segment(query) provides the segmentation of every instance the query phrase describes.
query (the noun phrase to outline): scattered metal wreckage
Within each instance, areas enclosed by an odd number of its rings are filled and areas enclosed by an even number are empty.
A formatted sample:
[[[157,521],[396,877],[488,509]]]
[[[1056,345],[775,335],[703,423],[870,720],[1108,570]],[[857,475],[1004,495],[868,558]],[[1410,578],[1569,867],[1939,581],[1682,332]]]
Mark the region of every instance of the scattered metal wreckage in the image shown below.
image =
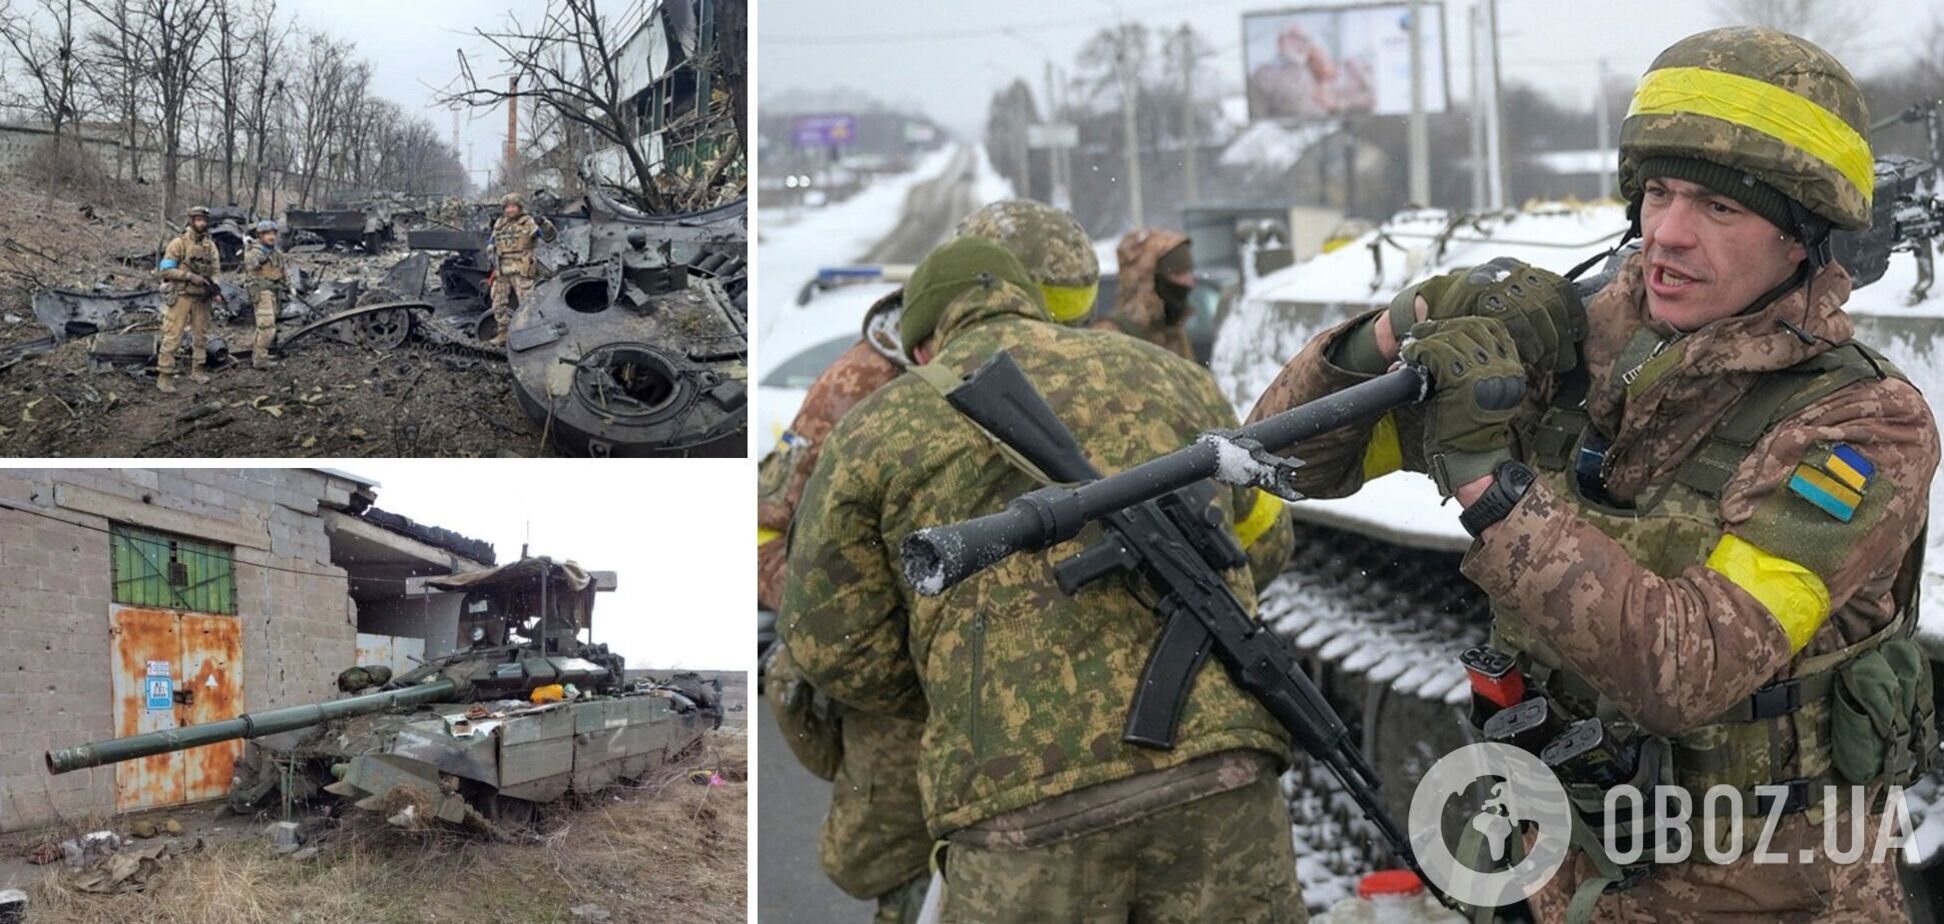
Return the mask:
[[[615,200],[588,174],[588,194],[565,211],[551,194],[531,197],[560,230],[559,239],[540,246],[535,257],[551,276],[534,287],[532,305],[518,307],[504,348],[488,305],[493,259],[486,234],[499,210],[491,204],[447,202],[433,219],[425,211],[390,202],[357,209],[291,210],[287,216],[289,250],[329,265],[338,258],[332,249],[385,248],[402,226],[408,254],[379,275],[321,280],[295,266],[274,349],[281,353],[316,335],[374,350],[395,350],[415,341],[490,360],[507,360],[519,404],[563,452],[597,456],[741,454],[747,406],[747,225],[745,200],[690,214],[652,217]],[[156,289],[114,290],[49,289],[33,297],[34,316],[54,334],[52,341],[19,345],[0,357],[0,371],[68,339],[118,334],[90,351],[91,369],[143,372],[152,364],[155,336],[136,336],[159,324],[164,299]],[[217,321],[248,325],[251,311],[243,288],[222,282]],[[116,255],[133,266],[153,266],[153,253]]]
[[[537,556],[485,571],[428,579],[426,586],[466,594],[458,629],[470,645],[397,676],[385,666],[355,666],[338,677],[347,698],[275,709],[214,722],[52,750],[44,758],[53,774],[199,747],[228,747],[237,753],[228,805],[240,814],[334,795],[406,829],[449,824],[491,832],[530,821],[539,805],[645,776],[694,748],[706,731],[719,726],[724,713],[719,685],[692,680],[628,682],[621,655],[578,639],[591,624],[597,577],[573,564]]]

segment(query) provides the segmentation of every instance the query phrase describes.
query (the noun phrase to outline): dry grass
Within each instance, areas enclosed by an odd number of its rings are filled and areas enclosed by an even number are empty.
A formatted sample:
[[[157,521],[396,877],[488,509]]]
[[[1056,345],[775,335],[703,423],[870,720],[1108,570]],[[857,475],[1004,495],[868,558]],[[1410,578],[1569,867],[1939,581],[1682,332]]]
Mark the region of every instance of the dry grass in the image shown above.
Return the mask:
[[[261,838],[219,842],[190,857],[171,860],[143,894],[99,897],[67,887],[64,873],[51,873],[31,889],[29,924],[260,924],[264,922],[435,924],[483,921],[580,923],[568,909],[592,903],[609,913],[609,922],[742,922],[747,917],[746,743],[739,733],[711,735],[702,753],[648,780],[600,794],[581,806],[560,808],[529,834],[498,843],[448,834],[413,834],[390,829],[368,818],[331,830],[319,855],[305,862],[274,856]],[[689,769],[719,767],[729,784],[713,788],[689,782]]]

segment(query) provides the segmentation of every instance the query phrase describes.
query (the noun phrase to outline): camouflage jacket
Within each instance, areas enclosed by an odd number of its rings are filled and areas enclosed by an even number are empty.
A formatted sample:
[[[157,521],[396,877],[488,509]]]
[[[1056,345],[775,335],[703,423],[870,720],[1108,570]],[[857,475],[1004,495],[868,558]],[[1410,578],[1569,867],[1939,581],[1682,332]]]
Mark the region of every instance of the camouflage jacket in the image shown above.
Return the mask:
[[[1178,746],[1172,751],[1141,750],[1120,742],[1135,683],[1161,627],[1154,613],[1126,588],[1099,583],[1070,598],[1057,588],[1050,567],[1098,537],[1094,529],[1043,554],[1016,555],[935,598],[918,597],[898,574],[897,548],[916,529],[990,513],[1037,485],[994,450],[984,436],[916,375],[903,375],[860,403],[838,422],[810,479],[790,539],[790,564],[778,628],[809,682],[852,708],[927,720],[919,775],[929,827],[935,836],[1083,788],[1175,766],[1204,755],[1241,749],[1285,755],[1288,741],[1273,719],[1213,664],[1199,674],[1180,720]],[[1147,344],[1045,322],[1034,303],[1004,287],[970,289],[947,306],[936,333],[942,348],[932,361],[963,375],[1003,348],[1009,351],[1104,472],[1117,471],[1188,442],[1209,426],[1233,425],[1232,412],[1204,370]],[[1253,607],[1250,576],[1238,570],[1228,576],[1239,598]],[[1217,503],[1232,511],[1234,501],[1223,491]]]
[[[220,265],[220,256],[213,239],[207,233],[198,238],[192,229],[187,229],[166,244],[158,273],[169,285],[169,294],[176,297],[207,298],[217,293],[213,284]],[[199,276],[210,281],[213,285],[205,286],[194,279]]]
[[[861,340],[836,359],[812,384],[799,411],[773,451],[761,463],[759,475],[758,524],[758,602],[773,611],[781,599],[785,560],[784,538],[823,445],[833,426],[852,406],[898,376],[903,370]]]
[[[859,899],[876,898],[927,871],[932,843],[925,824],[917,780],[917,760],[923,723],[912,719],[850,710],[829,701],[803,680],[786,646],[780,645],[764,674],[763,691],[788,748],[809,771],[833,784],[830,805],[821,830],[819,856],[823,871],[845,892]]]
[[[1096,321],[1095,328],[1115,330],[1143,339],[1189,359],[1194,359],[1193,349],[1185,328],[1185,317],[1171,324],[1166,320],[1163,302],[1155,287],[1154,275],[1158,260],[1176,246],[1188,240],[1186,235],[1167,229],[1141,228],[1128,233],[1117,245],[1118,271],[1114,304],[1109,315]]]
[[[252,241],[245,245],[243,267],[248,283],[249,290],[253,298],[261,291],[286,292],[288,284],[285,253],[273,247],[265,247],[259,242]]]
[[[1788,676],[1792,662],[1862,641],[1894,617],[1891,586],[1906,552],[1925,527],[1931,478],[1940,456],[1935,422],[1920,392],[1893,378],[1861,381],[1811,403],[1772,426],[1728,478],[1719,498],[1718,521],[1726,532],[1811,570],[1827,588],[1829,615],[1799,652],[1764,603],[1713,568],[1696,564],[1670,575],[1657,574],[1577,513],[1583,502],[1536,483],[1507,517],[1473,543],[1461,570],[1492,597],[1500,626],[1545,642],[1558,658],[1648,731],[1669,736],[1706,724],[1771,680]],[[1799,287],[1759,311],[1719,320],[1683,337],[1647,315],[1640,258],[1636,255],[1588,305],[1590,332],[1583,351],[1590,378],[1587,407],[1595,427],[1610,439],[1608,489],[1616,500],[1628,504],[1665,485],[1761,374],[1789,368],[1852,338],[1853,324],[1841,307],[1851,290],[1849,274],[1834,264],[1813,279],[1814,307]],[[1386,467],[1368,461],[1386,455],[1381,441],[1398,438],[1405,468],[1424,470],[1410,415],[1399,413],[1389,426],[1349,426],[1292,448],[1307,464],[1296,474],[1300,491],[1319,497],[1346,496]],[[1852,447],[1875,465],[1870,491],[1887,498],[1869,516],[1842,523],[1825,516],[1787,487],[1798,466],[1826,456],[1837,443]],[[1367,378],[1330,363],[1326,350],[1360,318],[1318,336],[1284,368],[1250,415],[1255,420]],[[1671,341],[1657,365],[1615,369],[1621,349],[1644,327]],[[1513,453],[1525,458],[1534,422],[1557,382],[1538,382],[1515,423]],[[1818,340],[1807,345],[1777,322],[1796,322]]]
[[[502,216],[494,221],[490,234],[492,247],[497,260],[497,272],[538,278],[540,268],[532,258],[540,240],[553,241],[559,234],[550,219],[538,218],[522,212],[518,217],[510,220]]]

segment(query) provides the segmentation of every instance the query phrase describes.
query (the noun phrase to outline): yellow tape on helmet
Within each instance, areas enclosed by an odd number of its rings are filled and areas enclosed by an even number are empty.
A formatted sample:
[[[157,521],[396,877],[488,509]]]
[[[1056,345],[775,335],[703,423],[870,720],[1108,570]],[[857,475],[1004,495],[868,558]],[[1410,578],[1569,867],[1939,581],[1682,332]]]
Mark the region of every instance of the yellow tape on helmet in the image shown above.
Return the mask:
[[[1256,488],[1253,503],[1248,514],[1234,525],[1237,538],[1244,549],[1250,548],[1255,542],[1273,526],[1283,505],[1283,501],[1274,495]]]
[[[1082,286],[1064,286],[1040,285],[1050,317],[1057,322],[1068,323],[1084,318],[1093,308],[1097,297],[1098,283]]]
[[[1362,463],[1363,478],[1366,482],[1402,469],[1403,462],[1396,422],[1392,414],[1385,414],[1374,427],[1370,441],[1366,448]]]
[[[1867,209],[1874,195],[1874,166],[1869,142],[1838,116],[1813,101],[1774,84],[1735,74],[1696,67],[1669,67],[1648,72],[1637,88],[1627,116],[1689,113],[1720,119],[1770,136],[1810,154],[1848,179],[1860,193]]]
[[[1802,651],[1830,614],[1830,596],[1825,583],[1813,572],[1798,563],[1772,555],[1733,534],[1725,534],[1707,559],[1706,566],[1741,588],[1763,605],[1787,635],[1792,655]]]

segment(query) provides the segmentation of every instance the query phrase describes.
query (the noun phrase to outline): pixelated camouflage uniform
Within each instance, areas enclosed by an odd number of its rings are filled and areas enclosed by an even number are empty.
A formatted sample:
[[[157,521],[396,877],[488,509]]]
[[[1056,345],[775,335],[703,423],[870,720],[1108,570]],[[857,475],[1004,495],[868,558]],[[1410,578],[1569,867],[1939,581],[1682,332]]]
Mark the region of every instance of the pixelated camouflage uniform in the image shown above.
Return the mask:
[[[1118,272],[1114,305],[1108,315],[1095,321],[1095,328],[1120,331],[1147,341],[1191,360],[1196,358],[1186,330],[1187,313],[1170,323],[1165,306],[1155,287],[1156,265],[1165,254],[1189,240],[1185,234],[1167,229],[1139,228],[1126,234],[1117,246]]]
[[[1803,663],[1869,639],[1897,616],[1893,585],[1925,522],[1931,477],[1940,455],[1935,423],[1919,391],[1897,378],[1869,375],[1785,415],[1738,458],[1718,457],[1719,501],[1706,502],[1685,485],[1699,469],[1686,467],[1760,381],[1848,347],[1854,325],[1841,308],[1850,291],[1850,275],[1836,264],[1759,310],[1716,321],[1684,337],[1647,314],[1642,259],[1636,254],[1588,305],[1586,416],[1611,442],[1606,486],[1614,500],[1640,509],[1615,510],[1582,498],[1574,483],[1534,457],[1560,453],[1560,440],[1543,425],[1558,379],[1539,381],[1515,420],[1513,454],[1540,469],[1540,477],[1508,516],[1475,541],[1460,567],[1494,602],[1496,637],[1568,670],[1643,729],[1704,751],[1714,735],[1742,749],[1722,772],[1734,785],[1827,775],[1826,710],[1812,709],[1751,724],[1761,746],[1717,720],[1771,681],[1790,678]],[[1595,921],[1892,920],[1903,913],[1893,864],[1833,864],[1819,852],[1817,863],[1755,867],[1748,852],[1735,864],[1713,867],[1700,860],[1658,868],[1639,885],[1599,900]],[[1299,489],[1318,498],[1347,496],[1394,466],[1425,470],[1412,419],[1402,414],[1325,434],[1292,448],[1307,464],[1296,474]],[[1830,614],[1798,652],[1779,620],[1748,589],[1701,560],[1724,532],[1810,570],[1827,586]],[[1863,504],[1849,522],[1837,521],[1785,487],[1798,464],[1817,460],[1839,443],[1855,448],[1877,467]],[[1335,365],[1330,350],[1362,317],[1323,333],[1287,364],[1250,415],[1256,420],[1370,377]],[[1575,886],[1592,874],[1587,857],[1579,854],[1533,901],[1547,921],[1558,921]],[[1786,816],[1778,826],[1777,844],[1821,845],[1821,808]],[[1806,344],[1777,321],[1799,323],[1816,341]]]
[[[833,426],[852,406],[898,376],[904,370],[861,340],[838,357],[812,384],[799,411],[776,448],[762,460],[759,472],[758,527],[761,538],[758,549],[758,603],[774,611],[780,602],[786,561],[784,538],[823,445]]]
[[[255,365],[262,366],[267,359],[275,338],[278,303],[289,294],[285,254],[279,248],[264,245],[259,239],[245,243],[244,270],[247,281],[246,288],[253,306],[255,331],[252,357]]]
[[[200,372],[205,365],[211,299],[219,293],[214,282],[220,265],[220,256],[213,240],[206,232],[198,233],[192,225],[165,246],[160,277],[168,283],[169,301],[164,313],[162,334],[157,363],[158,373],[165,380],[174,374],[177,350],[186,330],[191,340],[192,372]],[[195,279],[199,276],[208,281],[208,286]]]
[[[550,219],[535,217],[523,210],[519,215],[511,219],[501,216],[494,221],[490,235],[492,248],[496,257],[496,269],[490,291],[493,315],[499,332],[495,339],[503,341],[512,324],[513,302],[516,298],[521,308],[527,307],[534,284],[544,275],[544,269],[534,257],[539,240],[554,241],[559,234]]]
[[[805,682],[786,645],[779,644],[763,676],[764,696],[777,719],[783,739],[801,763],[815,775],[833,783],[831,803],[819,838],[819,858],[826,875],[845,892],[859,899],[878,899],[881,921],[904,921],[905,885],[928,878],[931,841],[924,824],[916,779],[922,721],[852,710],[830,701]]]
[[[1126,710],[1160,623],[1138,598],[1121,588],[1097,584],[1070,598],[1054,584],[1049,564],[1073,553],[1092,533],[1042,554],[1014,556],[936,598],[919,597],[896,575],[895,549],[912,530],[988,513],[1035,486],[917,375],[904,375],[850,409],[827,439],[794,524],[779,630],[807,679],[850,708],[926,719],[919,778],[928,826],[965,866],[947,871],[947,920],[1039,920],[1023,870],[990,856],[1069,843],[1068,854],[1046,860],[1099,867],[1121,859],[1084,848],[1130,837],[1176,849],[1177,885],[1199,880],[1211,916],[1269,920],[1300,914],[1285,809],[1270,785],[1288,747],[1280,726],[1216,666],[1200,672],[1181,716],[1176,749],[1147,751],[1121,743]],[[1232,413],[1203,369],[1144,343],[1048,323],[1038,302],[1006,282],[975,285],[950,302],[936,328],[934,364],[967,374],[1000,349],[1007,349],[1103,470],[1112,472],[1179,445],[1207,427],[1234,423]],[[1274,836],[1240,851],[1250,862],[1230,865],[1205,849],[1221,835],[1177,827],[1167,836],[1159,823],[1234,825],[1233,812],[1168,813],[1169,808],[1234,791],[1254,814],[1281,819]],[[1227,577],[1244,604],[1253,606],[1251,578],[1238,570]],[[1110,904],[1130,897],[1103,888],[1091,900]],[[1210,879],[1236,882],[1238,890],[1213,889]],[[1118,873],[1104,879],[1133,889]],[[1143,891],[1142,905],[1161,900]]]

